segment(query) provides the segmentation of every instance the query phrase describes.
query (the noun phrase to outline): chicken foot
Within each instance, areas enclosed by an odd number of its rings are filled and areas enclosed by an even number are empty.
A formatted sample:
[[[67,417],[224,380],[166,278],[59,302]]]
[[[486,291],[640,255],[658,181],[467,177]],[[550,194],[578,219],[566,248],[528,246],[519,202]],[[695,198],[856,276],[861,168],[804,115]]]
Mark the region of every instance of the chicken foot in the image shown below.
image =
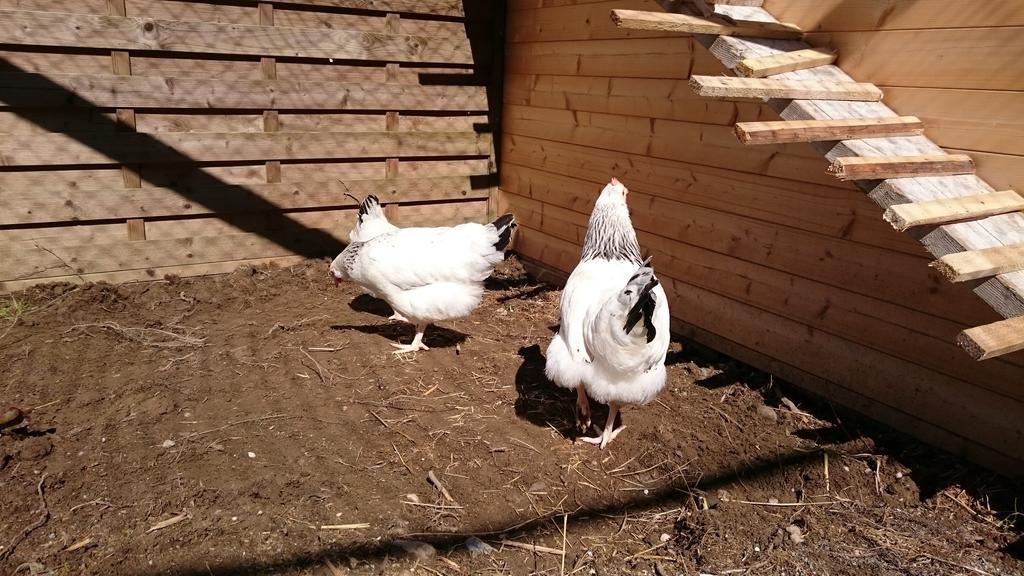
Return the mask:
[[[609,403],[609,411],[606,425],[602,434],[596,437],[581,437],[580,439],[588,443],[598,445],[602,450],[624,430],[627,426],[623,425],[616,429],[614,427],[616,417],[618,414],[620,406],[616,403]]]
[[[426,325],[424,324],[417,324],[415,327],[416,333],[413,340],[410,344],[406,345],[392,343],[391,345],[398,349],[392,353],[399,354],[413,352],[420,350],[430,350],[422,341]]]
[[[392,315],[387,318],[387,320],[392,321],[409,322],[409,320],[402,315],[396,311]]]

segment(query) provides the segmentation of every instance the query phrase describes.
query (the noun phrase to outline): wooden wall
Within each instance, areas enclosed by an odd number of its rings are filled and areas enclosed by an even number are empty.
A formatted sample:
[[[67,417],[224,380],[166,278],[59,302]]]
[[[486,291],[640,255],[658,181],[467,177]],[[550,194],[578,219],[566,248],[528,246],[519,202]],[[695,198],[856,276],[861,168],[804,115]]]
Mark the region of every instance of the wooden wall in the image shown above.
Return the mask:
[[[826,162],[808,145],[742,148],[731,132],[734,122],[778,118],[759,103],[707,100],[693,96],[685,83],[690,74],[725,74],[724,68],[690,37],[614,29],[607,15],[612,8],[661,10],[653,0],[510,0],[508,17],[500,199],[512,207],[521,223],[515,246],[524,257],[566,272],[576,264],[592,202],[611,175],[628,185],[633,219],[643,248],[652,254],[681,331],[695,339],[937,445],[1005,472],[1024,472],[1024,353],[976,364],[953,344],[959,330],[1001,319],[966,287],[946,283],[927,266],[931,259],[912,237],[895,232],[881,218],[881,210],[860,191],[825,174]],[[879,82],[898,112],[923,116],[938,143],[974,154],[991,184],[1023,188],[1017,147],[1024,138],[1019,85],[1023,76],[1021,30],[988,42],[977,27],[1024,23],[1019,2],[1006,0],[982,22],[967,1],[873,2],[863,1],[769,0],[766,8],[781,7],[776,16],[809,27],[849,24],[851,31],[833,35],[850,72],[859,80]],[[907,53],[914,55],[902,72],[895,62]],[[885,19],[895,31],[872,32]],[[947,85],[928,85],[931,78],[947,80]],[[969,71],[971,85],[958,70]]]
[[[353,222],[354,196],[378,193],[397,225],[437,225],[487,218],[496,184],[492,132],[499,114],[501,3],[454,0],[299,0],[199,2],[172,0],[0,0],[0,275],[0,292],[42,281],[121,281],[228,271],[243,263],[327,255],[339,250]]]

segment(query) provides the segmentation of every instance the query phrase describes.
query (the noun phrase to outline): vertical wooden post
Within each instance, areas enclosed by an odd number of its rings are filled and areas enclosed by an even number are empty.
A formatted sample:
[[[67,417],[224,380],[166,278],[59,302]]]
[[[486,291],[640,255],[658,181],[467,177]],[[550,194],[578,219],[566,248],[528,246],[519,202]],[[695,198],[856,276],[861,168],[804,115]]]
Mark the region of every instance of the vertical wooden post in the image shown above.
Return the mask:
[[[131,76],[131,66],[130,57],[128,51],[114,50],[111,54],[113,74]],[[125,189],[142,188],[140,166],[122,165],[122,173],[123,181]],[[134,109],[124,109],[118,108],[115,113],[119,130],[131,132],[136,131],[136,117]],[[127,219],[127,235],[129,240],[146,240],[145,220],[139,218]],[[126,16],[125,0],[107,0],[108,15],[122,17]]]
[[[262,57],[260,62],[261,66],[261,77],[265,80],[277,80],[276,59],[272,57]],[[263,132],[274,132],[279,131],[280,127],[278,110],[266,110],[263,114]],[[259,25],[264,26],[274,26],[273,4],[261,1],[258,5],[259,13]],[[281,182],[281,162],[277,160],[272,160],[265,163],[266,181],[270,183]]]
[[[396,13],[388,13],[385,17],[385,23],[386,31],[391,34],[399,34],[401,26],[400,15]],[[385,159],[385,177],[390,179],[399,177],[399,157]],[[387,131],[399,131],[400,120],[398,111],[387,111],[385,119],[385,126]],[[398,83],[399,63],[387,63],[385,70],[386,83]],[[385,215],[393,224],[397,216],[397,203],[384,201],[384,208]]]

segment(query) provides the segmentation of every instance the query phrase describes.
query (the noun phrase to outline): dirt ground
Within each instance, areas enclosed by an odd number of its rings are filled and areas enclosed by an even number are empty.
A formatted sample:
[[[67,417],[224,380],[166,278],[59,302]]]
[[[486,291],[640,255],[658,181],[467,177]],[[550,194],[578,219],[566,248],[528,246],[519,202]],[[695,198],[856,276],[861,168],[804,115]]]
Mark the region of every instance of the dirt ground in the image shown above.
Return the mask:
[[[387,321],[387,305],[329,281],[326,261],[313,261],[287,268],[243,269],[227,276],[123,285],[45,286],[0,299],[0,405],[32,409],[28,429],[0,437],[0,573],[137,575],[338,574],[735,574],[844,575],[1023,574],[1019,487],[874,425],[803,398],[769,376],[685,342],[672,342],[668,385],[655,403],[623,413],[627,430],[605,451],[572,439],[572,395],[555,389],[543,376],[543,350],[556,327],[559,291],[525,277],[515,260],[505,263],[489,283],[484,303],[471,318],[427,330],[431,351],[395,358],[388,343],[412,338],[411,326]],[[451,496],[446,498],[427,479],[431,471]]]

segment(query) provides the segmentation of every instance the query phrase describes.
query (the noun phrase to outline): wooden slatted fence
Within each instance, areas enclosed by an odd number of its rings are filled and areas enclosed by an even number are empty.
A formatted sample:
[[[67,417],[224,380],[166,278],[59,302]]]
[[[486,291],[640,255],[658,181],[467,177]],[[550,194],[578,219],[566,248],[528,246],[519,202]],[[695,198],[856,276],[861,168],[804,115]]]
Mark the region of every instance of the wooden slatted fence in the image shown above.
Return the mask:
[[[356,205],[347,195],[378,194],[398,225],[434,225],[484,220],[495,211],[495,154],[492,135],[498,124],[504,3],[465,3],[460,0],[289,0],[228,2],[179,0],[0,0],[0,260],[0,292],[42,281],[118,281],[228,271],[240,264],[333,254],[347,238]]]

